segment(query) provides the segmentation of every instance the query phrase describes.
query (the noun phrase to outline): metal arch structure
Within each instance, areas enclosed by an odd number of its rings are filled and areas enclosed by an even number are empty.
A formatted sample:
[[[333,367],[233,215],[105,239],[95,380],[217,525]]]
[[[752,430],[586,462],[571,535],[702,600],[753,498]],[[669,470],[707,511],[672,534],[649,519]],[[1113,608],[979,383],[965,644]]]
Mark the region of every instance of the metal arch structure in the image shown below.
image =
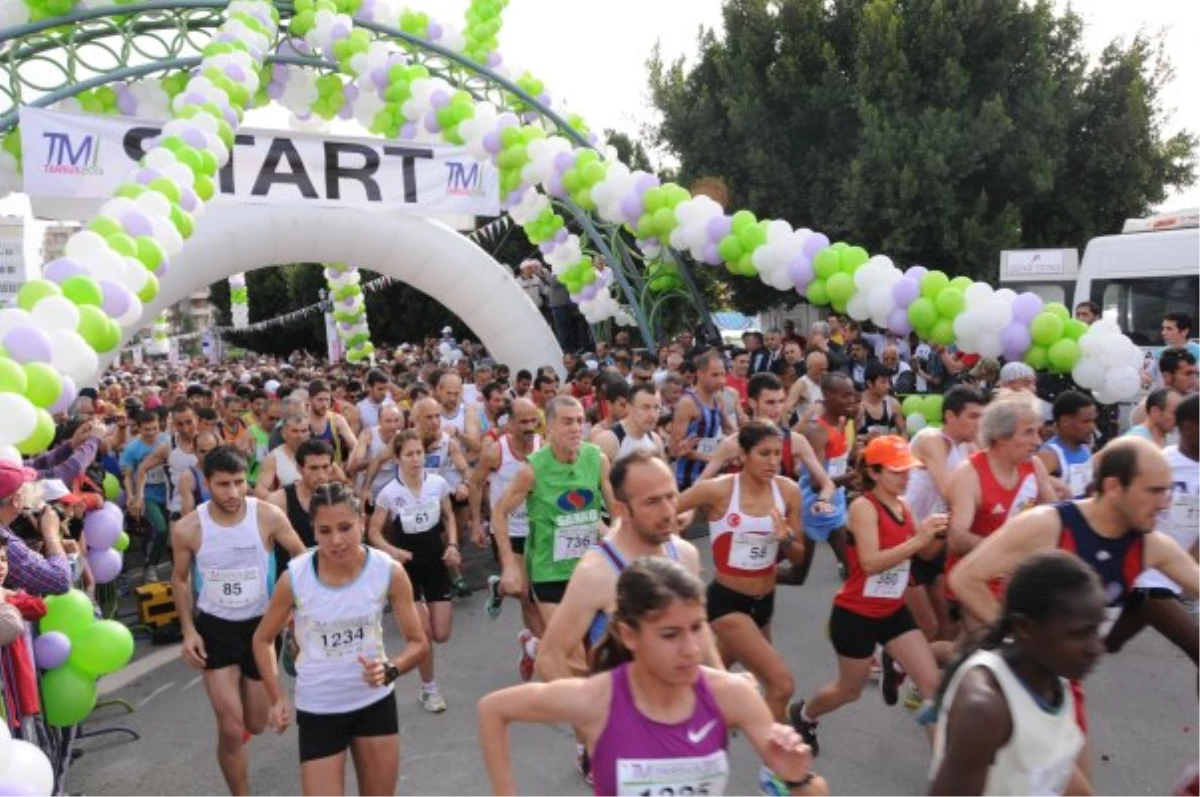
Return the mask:
[[[0,31],[0,136],[18,125],[18,109],[23,105],[45,107],[95,88],[156,74],[190,70],[200,63],[200,54],[223,18],[229,0],[155,0],[79,10]],[[393,27],[357,19],[356,26],[368,31],[375,40],[389,41],[401,47],[412,61],[470,94],[474,100],[491,102],[498,110],[516,113],[528,121],[535,118],[579,147],[595,148],[586,136],[542,101],[499,73],[457,52]],[[716,327],[685,259],[667,246],[662,255],[674,263],[686,288],[653,293],[644,277],[644,258],[620,227],[597,219],[568,201],[554,199],[553,206],[573,218],[594,249],[611,268],[647,346],[654,348],[659,336],[658,312],[667,299],[682,299],[691,305],[703,326],[715,334]],[[292,65],[334,74],[338,65],[322,58],[279,54],[274,51],[289,37],[287,26],[282,24],[266,63]],[[295,12],[291,0],[274,0],[283,20]]]

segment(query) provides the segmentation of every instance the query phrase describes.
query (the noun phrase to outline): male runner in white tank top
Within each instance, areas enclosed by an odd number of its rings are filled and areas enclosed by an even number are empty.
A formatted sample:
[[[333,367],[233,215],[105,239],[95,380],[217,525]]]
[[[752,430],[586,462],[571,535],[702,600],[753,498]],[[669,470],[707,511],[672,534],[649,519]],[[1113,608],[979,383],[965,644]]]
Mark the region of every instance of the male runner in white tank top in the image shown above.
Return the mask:
[[[202,465],[213,497],[177,523],[172,536],[174,563],[172,581],[173,595],[183,631],[182,657],[190,666],[203,670],[203,681],[217,720],[219,764],[231,794],[249,794],[248,757],[244,749],[249,735],[257,735],[265,729],[269,704],[253,655],[252,638],[266,608],[273,571],[269,555],[277,543],[293,557],[304,553],[305,547],[282,511],[268,503],[247,497],[247,466],[244,457],[232,447],[222,446],[211,452]]]
[[[442,429],[453,437],[467,454],[477,454],[480,448],[482,434],[478,412],[468,411],[462,400],[463,391],[462,380],[454,371],[441,371],[434,376],[434,394],[441,407],[441,415]]]
[[[612,463],[636,451],[647,451],[664,458],[663,440],[655,432],[663,403],[654,383],[637,383],[630,388],[630,402],[627,416],[612,427],[596,434],[593,441]]]
[[[281,429],[284,443],[270,451],[262,463],[254,490],[256,497],[264,500],[275,490],[290,486],[300,479],[300,471],[295,459],[295,454],[300,444],[312,436],[308,416],[296,413],[286,416],[283,420]]]

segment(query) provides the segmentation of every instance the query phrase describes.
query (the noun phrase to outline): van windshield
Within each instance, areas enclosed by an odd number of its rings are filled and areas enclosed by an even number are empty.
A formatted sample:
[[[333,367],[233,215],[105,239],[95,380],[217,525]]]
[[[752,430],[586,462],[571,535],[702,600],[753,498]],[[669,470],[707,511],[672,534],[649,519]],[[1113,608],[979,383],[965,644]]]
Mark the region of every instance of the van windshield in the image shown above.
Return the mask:
[[[1170,312],[1186,312],[1193,318],[1198,317],[1197,306],[1200,302],[1200,276],[1190,275],[1153,278],[1094,280],[1091,287],[1091,300],[1100,304],[1105,315],[1113,315],[1124,332],[1139,346],[1157,346],[1162,344],[1159,330],[1163,316]]]

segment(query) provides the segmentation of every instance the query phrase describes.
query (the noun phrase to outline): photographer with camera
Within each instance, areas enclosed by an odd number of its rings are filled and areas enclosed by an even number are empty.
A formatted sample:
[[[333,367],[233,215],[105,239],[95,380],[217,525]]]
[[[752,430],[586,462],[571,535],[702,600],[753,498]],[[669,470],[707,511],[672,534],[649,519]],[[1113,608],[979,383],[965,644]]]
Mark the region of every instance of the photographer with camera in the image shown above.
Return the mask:
[[[37,596],[66,593],[71,587],[71,569],[60,533],[61,521],[57,512],[44,508],[33,517],[26,509],[25,485],[37,479],[37,471],[6,461],[0,461],[0,535],[5,539],[8,550],[8,575],[5,583],[12,589],[20,589]],[[24,514],[40,532],[42,541],[42,553],[34,551],[11,527]]]

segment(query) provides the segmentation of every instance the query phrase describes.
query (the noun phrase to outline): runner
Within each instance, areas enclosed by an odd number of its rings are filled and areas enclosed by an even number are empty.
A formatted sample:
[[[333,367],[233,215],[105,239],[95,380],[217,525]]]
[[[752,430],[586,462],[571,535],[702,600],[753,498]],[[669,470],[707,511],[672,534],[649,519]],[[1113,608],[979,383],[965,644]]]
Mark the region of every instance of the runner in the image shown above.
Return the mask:
[[[866,492],[852,503],[849,510],[849,576],[834,598],[828,634],[838,658],[838,679],[820,688],[811,699],[793,704],[787,713],[791,722],[813,749],[814,755],[820,754],[816,731],[818,718],[858,699],[870,675],[877,644],[902,665],[927,701],[933,698],[940,674],[928,641],[919,630],[904,601],[911,561],[916,555],[929,560],[938,553],[948,525],[946,514],[932,514],[918,525],[903,498],[912,470],[921,466],[902,437],[887,435],[873,439],[864,450],[859,476]],[[884,700],[890,705],[896,703],[896,681],[884,680]]]
[[[217,759],[231,795],[250,794],[245,732],[257,736],[266,726],[269,703],[255,661],[251,640],[267,606],[270,574],[270,552],[277,543],[295,557],[304,552],[304,546],[280,510],[247,495],[246,464],[241,454],[231,447],[218,447],[206,457],[202,468],[214,497],[178,522],[171,535],[174,563],[172,582],[173,596],[183,633],[182,658],[192,667],[203,670],[203,681],[217,721]]]
[[[296,461],[300,476],[295,482],[271,493],[266,500],[284,512],[306,548],[310,549],[317,544],[310,513],[310,503],[315,490],[321,485],[331,482],[334,476],[332,452],[329,446],[322,440],[310,438],[301,443],[296,452]],[[290,557],[286,551],[277,546],[275,553],[276,577],[280,579],[287,570]]]
[[[236,394],[229,394],[222,397],[220,419],[218,425],[218,430],[221,444],[233,446],[247,456],[253,454],[253,440],[250,433],[248,424],[244,418],[246,411],[246,404],[242,397]]]
[[[1058,552],[1036,553],[1016,569],[1006,589],[1003,612],[976,645],[972,645],[946,673],[942,683],[931,777],[931,795],[1005,795],[1091,793],[1078,773],[1085,739],[1075,720],[1075,703],[1069,680],[1081,681],[1094,667],[1102,653],[1099,634],[1106,598],[1096,575],[1075,558]]]
[[[180,495],[181,516],[185,516],[194,511],[196,507],[210,499],[211,493],[208,483],[199,465],[194,465],[181,475],[178,487]],[[195,439],[195,452],[198,462],[202,462],[218,445],[218,438],[216,433],[210,432],[204,432],[197,435]]]
[[[724,412],[721,397],[725,379],[725,366],[719,354],[711,348],[695,358],[696,382],[694,389],[687,389],[675,410],[670,429],[671,450],[677,453],[676,478],[679,489],[684,491],[697,481],[709,460],[716,451],[723,434],[733,431],[732,424]]]
[[[1057,497],[1062,499],[1083,498],[1092,478],[1092,442],[1096,427],[1097,409],[1095,401],[1088,395],[1072,390],[1066,390],[1054,400],[1052,412],[1055,434],[1041,448],[1037,455],[1049,475]]]
[[[250,439],[250,451],[248,459],[250,469],[248,475],[249,483],[252,488],[257,484],[258,472],[270,449],[270,433],[277,421],[271,418],[271,405],[275,405],[278,412],[278,403],[269,397],[266,392],[260,388],[253,391],[250,396],[250,411],[248,419],[248,432]]]
[[[774,610],[777,560],[781,553],[794,563],[804,558],[799,487],[793,482],[778,475],[782,450],[780,430],[769,422],[754,420],[738,432],[744,465],[739,473],[700,482],[680,496],[677,508],[680,513],[702,508],[708,518],[715,574],[707,590],[708,617],[726,665],[741,662],[764,686],[766,699],[777,721],[786,721],[786,711],[795,683],[786,663],[772,646],[770,624]]]
[[[290,725],[292,710],[276,669],[274,641],[293,615],[304,648],[296,666],[295,698],[303,795],[344,795],[346,748],[352,750],[359,793],[365,795],[393,795],[398,785],[400,762],[399,724],[393,684],[403,674],[411,670],[430,648],[413,603],[412,587],[403,570],[382,553],[364,546],[361,511],[350,489],[336,482],[319,485],[311,497],[312,522],[316,532],[317,548],[293,559],[275,588],[271,601],[253,639],[255,660],[271,703],[269,723],[280,734]],[[390,659],[384,655],[382,617],[389,603],[406,643],[402,653]]]
[[[568,723],[580,730],[595,763],[595,793],[599,795],[632,794],[724,794],[729,776],[728,739],[731,729],[744,733],[766,766],[786,778],[796,794],[827,794],[827,784],[809,770],[811,754],[792,729],[773,721],[771,712],[754,686],[740,676],[702,666],[707,637],[702,582],[680,564],[663,558],[645,558],[628,565],[617,581],[616,607],[607,634],[593,655],[594,676],[515,686],[487,695],[479,703],[479,741],[494,793],[516,794],[507,727],[515,722]]]
[[[435,399],[440,404],[441,422],[442,430],[450,434],[466,454],[478,453],[481,441],[481,430],[478,413],[468,412],[463,400],[463,381],[454,370],[444,370],[436,373],[431,380]]]
[[[583,407],[576,399],[561,395],[546,403],[548,444],[532,454],[517,471],[493,510],[492,527],[502,568],[500,593],[517,597],[525,590],[526,577],[544,623],[548,624],[564,594],[569,579],[580,558],[599,540],[603,526],[600,517],[600,507],[615,505],[609,480],[609,462],[597,446],[582,441]],[[526,539],[524,568],[514,552],[509,517],[523,505],[527,508],[530,526]],[[518,671],[528,672],[537,652],[537,639],[526,628],[518,638],[522,656]]]
[[[612,464],[637,451],[648,451],[665,459],[662,439],[655,431],[661,410],[661,399],[654,382],[639,382],[628,388],[629,410],[623,419],[594,435],[593,440]]]
[[[294,484],[300,477],[299,467],[295,457],[299,446],[311,437],[311,431],[307,415],[294,413],[285,416],[282,421],[282,430],[283,444],[271,450],[261,465],[258,479],[254,490],[257,497],[266,499],[272,491]]]
[[[600,446],[605,433],[613,429],[628,417],[632,394],[630,384],[617,374],[604,373],[597,382],[597,392],[600,397],[593,410],[597,413],[596,422],[591,425],[588,436],[588,441]]]
[[[365,430],[358,440],[347,466],[349,477],[357,478],[360,488],[360,499],[368,518],[373,511],[374,503],[380,491],[396,476],[396,462],[391,450],[391,444],[395,436],[403,427],[403,413],[401,408],[393,404],[384,406],[379,412],[378,425]]]
[[[426,451],[420,434],[412,429],[396,434],[392,444],[398,467],[397,477],[380,492],[375,510],[371,517],[368,538],[372,546],[386,553],[402,564],[413,586],[414,599],[420,602],[418,613],[430,643],[429,649],[418,661],[421,683],[418,699],[422,708],[431,713],[444,712],[447,707],[434,677],[434,643],[448,643],[452,630],[453,608],[451,601],[453,589],[450,570],[460,564],[458,534],[450,499],[451,489],[442,477],[425,469]],[[390,533],[385,532],[390,522]]]
[[[167,475],[168,499],[168,536],[173,540],[175,524],[181,516],[181,504],[178,486],[183,473],[198,463],[194,448],[197,431],[197,417],[194,409],[183,399],[173,405],[170,412],[171,434],[167,439],[161,439],[154,451],[144,458],[138,468],[135,481],[135,495],[142,495],[147,478],[156,468],[165,467]],[[153,574],[157,581],[157,570]]]
[[[484,485],[489,484],[489,506],[494,517],[496,507],[517,472],[527,461],[529,455],[540,448],[542,441],[536,431],[539,421],[537,408],[530,399],[520,398],[514,401],[507,424],[508,430],[495,440],[486,441],[480,459],[470,478],[470,506],[472,538],[477,546],[485,548],[487,544],[481,516],[481,508]],[[525,569],[524,558],[526,538],[528,534],[529,522],[526,506],[522,504],[518,509],[509,515],[509,535],[514,554],[521,570]],[[544,627],[541,616],[528,592],[524,591],[519,595],[524,629],[539,638]],[[500,589],[500,576],[492,574],[488,577],[485,610],[490,619],[498,619],[502,606],[503,595]],[[522,672],[523,680],[527,680],[532,673],[528,669]]]
[[[1145,399],[1146,416],[1143,421],[1129,428],[1127,435],[1150,440],[1161,449],[1171,442],[1171,437],[1175,429],[1175,414],[1176,408],[1182,397],[1178,391],[1166,387],[1153,390]]]
[[[384,372],[373,368],[366,376],[366,386],[367,394],[357,404],[361,431],[379,425],[379,411],[383,406],[394,403],[389,391],[390,380]]]
[[[906,433],[906,423],[899,401],[891,395],[892,385],[891,371],[881,363],[874,361],[865,366],[865,387],[860,404],[860,410],[857,420],[858,435],[868,442],[875,436],[898,434],[903,437]]]
[[[140,411],[134,418],[137,428],[137,437],[129,441],[121,452],[119,462],[128,499],[127,510],[134,517],[146,517],[152,531],[144,543],[143,583],[158,580],[157,566],[161,563],[168,547],[168,492],[170,487],[165,466],[160,464],[143,472],[139,466],[164,442],[169,443],[169,436],[161,432],[158,415],[149,411]]]
[[[309,382],[308,388],[310,411],[309,415],[310,433],[312,437],[322,440],[328,444],[333,452],[334,463],[340,466],[344,464],[349,455],[357,445],[357,439],[348,422],[343,416],[331,410],[332,402],[332,393],[327,383],[320,379]]]
[[[461,438],[449,430],[444,423],[441,405],[434,398],[419,399],[413,406],[412,417],[414,428],[419,432],[426,454],[424,467],[427,473],[439,475],[450,487],[453,512],[456,528],[469,528],[469,488],[467,484],[470,469]],[[452,586],[455,593],[461,597],[469,596],[471,591],[456,564],[451,567]]]

